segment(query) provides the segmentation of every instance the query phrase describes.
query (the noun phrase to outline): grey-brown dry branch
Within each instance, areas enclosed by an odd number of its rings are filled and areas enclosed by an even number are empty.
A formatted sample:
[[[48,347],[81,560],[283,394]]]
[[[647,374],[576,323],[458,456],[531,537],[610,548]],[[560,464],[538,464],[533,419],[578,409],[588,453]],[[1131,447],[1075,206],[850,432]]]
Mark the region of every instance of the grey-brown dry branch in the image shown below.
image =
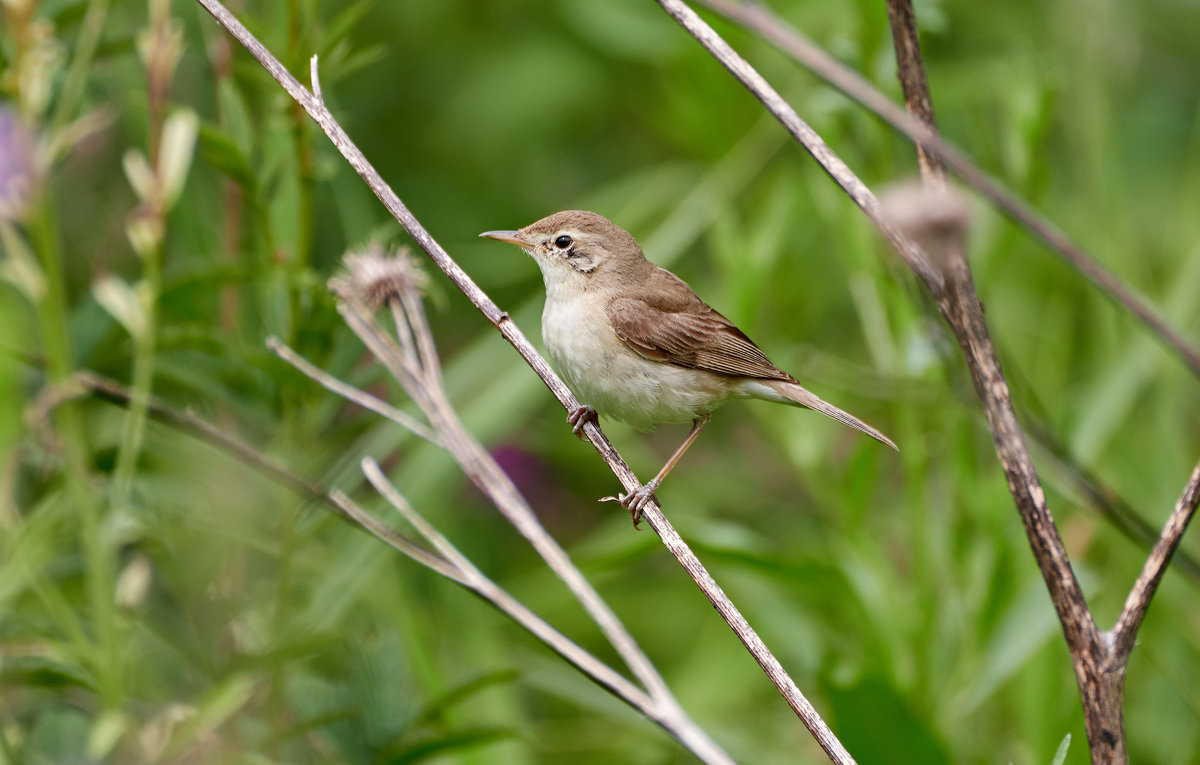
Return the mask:
[[[1123,609],[1111,633],[1111,643],[1115,656],[1123,660],[1127,658],[1135,643],[1138,630],[1167,567],[1176,551],[1185,532],[1200,503],[1200,462],[1198,462],[1189,479],[1143,569],[1130,592]]]
[[[1013,221],[1024,228],[1115,302],[1135,316],[1188,366],[1194,375],[1200,377],[1200,350],[1164,319],[1156,309],[1041,213],[972,161],[967,154],[916,116],[899,107],[863,77],[812,42],[761,2],[742,2],[738,0],[695,0],[700,4],[753,31],[874,114],[914,142],[925,160],[936,158],[953,169],[964,182],[990,200]]]
[[[567,411],[577,409],[579,403],[511,319],[482,291],[433,238],[368,162],[327,109],[321,99],[303,87],[245,28],[218,0],[197,0],[227,31],[255,57],[320,127],[393,216],[431,259],[497,329],[539,376]],[[832,761],[841,764],[855,762],[779,662],[662,513],[655,501],[642,508],[644,518],[733,631]],[[635,475],[595,422],[587,422],[583,430],[627,492],[642,486]]]
[[[969,369],[986,412],[1006,475],[1040,569],[1047,583],[1067,641],[1081,696],[1092,762],[1097,763],[1126,763],[1128,758],[1123,719],[1125,667],[1139,627],[1168,564],[1200,500],[1200,464],[1197,465],[1131,593],[1113,631],[1100,634],[1075,577],[1044,498],[995,353],[988,338],[982,310],[971,279],[961,236],[952,241],[941,240],[951,250],[944,255],[956,275],[947,280],[948,289],[943,310],[966,355]],[[900,79],[908,110],[934,131],[933,106],[922,62],[915,16],[910,0],[887,0]],[[922,175],[927,183],[944,184],[944,169],[919,154]]]
[[[1148,522],[1131,505],[1100,477],[1079,462],[1044,421],[1025,410],[1022,414],[1026,431],[1030,435],[1041,463],[1045,466],[1047,459],[1051,467],[1074,491],[1078,492],[1082,501],[1126,537],[1149,553],[1159,540],[1159,529]],[[1194,586],[1200,586],[1200,562],[1185,550],[1177,549],[1172,557],[1172,570],[1183,576]]]

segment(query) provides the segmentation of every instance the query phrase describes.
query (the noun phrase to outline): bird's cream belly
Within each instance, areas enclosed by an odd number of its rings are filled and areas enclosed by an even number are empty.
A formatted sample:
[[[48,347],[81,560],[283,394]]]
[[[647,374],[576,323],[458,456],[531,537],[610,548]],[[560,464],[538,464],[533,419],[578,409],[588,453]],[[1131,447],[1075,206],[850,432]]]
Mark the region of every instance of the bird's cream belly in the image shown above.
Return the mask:
[[[548,299],[542,322],[543,339],[551,362],[581,403],[592,406],[599,414],[625,421],[641,429],[647,429],[658,423],[688,422],[718,406],[728,395],[727,378],[704,371],[684,368],[644,358],[625,345],[612,330],[602,307],[585,299],[573,301],[567,307]]]

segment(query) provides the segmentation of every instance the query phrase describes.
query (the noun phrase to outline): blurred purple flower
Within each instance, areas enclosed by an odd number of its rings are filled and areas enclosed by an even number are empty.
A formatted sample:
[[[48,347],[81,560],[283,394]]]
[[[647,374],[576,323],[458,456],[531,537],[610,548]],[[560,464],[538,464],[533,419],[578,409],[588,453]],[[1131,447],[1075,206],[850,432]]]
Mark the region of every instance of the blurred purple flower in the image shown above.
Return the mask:
[[[517,446],[502,445],[493,448],[491,452],[493,458],[513,482],[521,493],[527,497],[544,493],[549,470],[545,462],[538,456]]]
[[[32,200],[35,188],[36,170],[34,154],[34,140],[28,128],[16,113],[7,107],[0,106],[0,220],[17,220],[23,217]]]
[[[543,523],[556,535],[564,534],[569,537],[584,532],[604,516],[573,511],[581,505],[581,499],[571,493],[553,466],[542,457],[519,445],[500,445],[492,448],[490,452],[492,457],[513,482]]]

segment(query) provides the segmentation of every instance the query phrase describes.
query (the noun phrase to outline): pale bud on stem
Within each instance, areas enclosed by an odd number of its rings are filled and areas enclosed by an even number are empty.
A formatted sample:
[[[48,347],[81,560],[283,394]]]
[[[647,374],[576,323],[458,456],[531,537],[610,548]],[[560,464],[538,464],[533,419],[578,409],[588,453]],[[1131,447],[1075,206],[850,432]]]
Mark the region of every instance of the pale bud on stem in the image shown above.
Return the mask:
[[[962,263],[965,251],[965,239],[970,220],[969,206],[964,196],[947,183],[927,184],[918,181],[908,181],[890,187],[880,197],[881,215],[885,222],[922,249],[932,265],[949,279]]]

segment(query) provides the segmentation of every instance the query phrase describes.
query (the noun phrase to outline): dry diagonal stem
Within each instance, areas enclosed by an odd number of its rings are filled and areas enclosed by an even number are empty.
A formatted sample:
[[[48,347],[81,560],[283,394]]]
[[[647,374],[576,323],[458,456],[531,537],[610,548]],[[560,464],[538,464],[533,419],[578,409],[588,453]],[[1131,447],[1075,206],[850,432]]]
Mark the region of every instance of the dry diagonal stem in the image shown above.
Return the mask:
[[[1135,643],[1138,630],[1161,580],[1200,502],[1200,462],[1198,462],[1190,477],[1141,573],[1128,596],[1123,609],[1111,633],[1113,651],[1122,662],[1127,658]]]
[[[364,472],[373,485],[459,572],[465,585],[501,609],[598,683],[644,713],[705,762],[727,764],[733,761],[684,712],[659,674],[624,627],[540,523],[497,463],[466,431],[446,396],[433,339],[414,280],[416,273],[406,253],[390,259],[379,252],[348,257],[349,275],[331,281],[331,287],[339,298],[338,311],[381,364],[387,368],[417,404],[442,445],[459,464],[465,474],[530,543],[559,578],[563,580],[647,690],[642,691],[574,644],[499,589],[414,511],[371,460],[364,461]],[[375,311],[384,302],[397,328],[393,339],[375,320]],[[341,496],[343,509],[355,518],[362,515]],[[294,354],[281,354],[286,360]]]
[[[930,262],[922,250],[881,216],[879,202],[874,194],[824,141],[762,76],[682,0],[656,0],[673,18],[746,87],[818,163],[830,177],[855,203],[893,246],[910,267],[927,283],[940,285],[944,277],[940,269]]]
[[[648,695],[617,672],[551,626],[484,575],[442,535],[420,516],[388,481],[377,464],[368,458],[363,461],[364,474],[385,499],[424,537],[431,542],[454,568],[459,583],[476,593],[506,614],[566,660],[577,667],[595,682],[652,718],[656,705]],[[330,495],[346,515],[369,530],[385,526],[341,492],[335,491]]]
[[[924,155],[938,158],[952,169],[969,185],[990,200],[1012,220],[1023,227],[1083,275],[1112,300],[1126,308],[1184,361],[1194,375],[1200,376],[1200,350],[1164,319],[1154,307],[1098,262],[1096,258],[1070,238],[1045,216],[973,162],[966,153],[921,121],[898,106],[860,75],[815,44],[761,2],[741,2],[737,0],[695,0],[700,4],[755,32],[916,143]]]
[[[519,329],[450,257],[387,185],[345,133],[321,100],[306,89],[253,37],[218,0],[196,0],[251,53],[318,124],[390,212],[422,249],[513,346],[568,411],[578,408],[579,403]],[[835,763],[852,763],[852,758],[732,602],[718,586],[663,514],[657,503],[647,503],[643,516],[753,656],[810,732]],[[588,422],[583,430],[627,492],[639,488],[641,484],[621,456],[594,422]]]
[[[278,337],[272,336],[267,339],[267,348],[308,377],[327,389],[368,410],[380,415],[435,445],[441,445],[436,434],[425,425],[406,413],[367,393],[327,373],[309,362],[281,341]]]

